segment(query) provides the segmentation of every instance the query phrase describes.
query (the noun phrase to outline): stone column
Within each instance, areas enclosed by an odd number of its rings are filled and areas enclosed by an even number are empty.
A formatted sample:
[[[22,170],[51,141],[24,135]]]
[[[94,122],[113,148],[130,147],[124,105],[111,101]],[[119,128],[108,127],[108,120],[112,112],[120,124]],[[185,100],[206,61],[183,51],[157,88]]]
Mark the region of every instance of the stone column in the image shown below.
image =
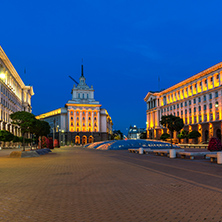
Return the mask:
[[[68,120],[67,119],[68,127],[68,131],[69,133],[71,129],[70,128],[70,110],[68,108],[67,112],[67,116]],[[54,126],[53,125],[53,127],[54,127]]]
[[[100,112],[98,110],[97,115],[97,124],[98,126],[97,127],[99,133],[100,131]]]
[[[77,128],[77,123],[76,114],[76,110],[74,110],[74,131],[77,131],[76,126]]]
[[[92,123],[92,132],[94,132],[94,110],[92,110],[92,117],[91,115],[92,120],[91,125]]]
[[[82,111],[81,109],[79,117],[80,119],[80,131],[82,131]]]
[[[87,109],[85,116],[85,120],[86,128],[86,133],[88,130],[88,111]]]

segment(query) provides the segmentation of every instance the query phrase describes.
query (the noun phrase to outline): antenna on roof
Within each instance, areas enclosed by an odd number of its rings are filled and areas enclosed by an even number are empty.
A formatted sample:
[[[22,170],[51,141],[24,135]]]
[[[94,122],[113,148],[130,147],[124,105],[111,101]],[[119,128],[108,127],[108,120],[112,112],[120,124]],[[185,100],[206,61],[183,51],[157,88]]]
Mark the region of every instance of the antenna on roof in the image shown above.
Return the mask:
[[[70,76],[68,77],[71,78],[78,86],[79,83],[74,79]]]

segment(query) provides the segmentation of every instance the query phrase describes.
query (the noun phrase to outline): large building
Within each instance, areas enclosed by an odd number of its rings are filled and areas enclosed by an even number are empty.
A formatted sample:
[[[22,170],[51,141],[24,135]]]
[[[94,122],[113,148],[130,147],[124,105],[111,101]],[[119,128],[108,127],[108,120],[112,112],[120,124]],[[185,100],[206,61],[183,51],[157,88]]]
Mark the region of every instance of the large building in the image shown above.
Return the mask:
[[[101,108],[101,104],[95,100],[94,95],[94,91],[93,86],[89,87],[86,83],[86,79],[83,73],[83,64],[82,67],[81,76],[79,79],[79,83],[73,87],[71,94],[73,98],[66,103],[64,108],[60,108],[47,113],[42,114],[36,117],[42,119],[46,120],[50,124],[53,136],[58,138],[61,142],[61,144],[68,144],[72,143],[81,144],[89,143],[97,141],[102,141],[111,139],[112,131],[112,127],[113,123],[106,109]]]
[[[1,91],[0,96],[1,100],[0,107],[0,130],[5,130],[9,131],[15,135],[20,136],[22,135],[18,127],[12,124],[11,123],[10,117],[9,117],[11,113],[19,111],[25,111],[30,112],[32,111],[31,102],[31,98],[34,94],[32,86],[26,86],[12,64],[0,45],[0,87]]]
[[[130,125],[128,132],[127,138],[130,139],[139,139],[141,138],[141,134],[147,131],[146,130],[145,128],[140,128],[135,125],[131,126]]]
[[[149,92],[144,99],[147,104],[147,109],[146,113],[147,119],[147,138],[158,139],[166,130],[161,126],[160,121],[162,116],[171,114],[182,118],[185,125],[183,129],[189,131],[196,130],[202,135],[198,140],[199,143],[206,142],[212,137],[218,137],[221,141],[222,115],[222,62],[221,62],[169,88],[159,92]],[[174,138],[176,138],[176,133],[175,131]]]

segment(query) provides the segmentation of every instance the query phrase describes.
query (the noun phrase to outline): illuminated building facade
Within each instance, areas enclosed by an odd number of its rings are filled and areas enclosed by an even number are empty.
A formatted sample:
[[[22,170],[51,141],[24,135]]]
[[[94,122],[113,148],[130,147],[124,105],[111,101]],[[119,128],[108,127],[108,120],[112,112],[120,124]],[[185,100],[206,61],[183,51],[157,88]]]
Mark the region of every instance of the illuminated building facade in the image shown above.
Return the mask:
[[[202,135],[198,139],[198,143],[207,142],[212,137],[218,137],[221,141],[222,115],[222,62],[221,62],[169,88],[159,92],[149,92],[144,99],[147,104],[147,109],[146,113],[147,119],[147,138],[158,139],[166,130],[160,124],[161,116],[170,114],[181,117],[185,123],[184,130],[190,131],[196,130]],[[177,134],[175,131],[174,138],[176,139]]]
[[[12,124],[11,123],[10,117],[9,117],[11,113],[19,111],[25,111],[30,112],[32,111],[31,102],[31,98],[34,94],[32,86],[26,86],[15,69],[12,64],[0,45],[0,91],[1,89],[0,97],[1,101],[0,106],[0,130],[5,130],[9,131],[15,135],[20,136],[22,135],[18,127]]]
[[[85,79],[83,72],[83,64],[82,66],[82,70],[78,85],[73,87],[72,92],[72,99],[65,104],[65,108],[61,108],[48,113],[43,114],[38,116],[37,118],[46,120],[50,124],[52,129],[56,132],[60,132],[59,134],[60,140],[64,143],[71,143],[81,144],[90,143],[94,141],[100,141],[109,140],[111,137],[113,124],[111,118],[106,110],[101,108],[101,104],[94,99],[94,91],[93,86],[90,87],[86,84]]]

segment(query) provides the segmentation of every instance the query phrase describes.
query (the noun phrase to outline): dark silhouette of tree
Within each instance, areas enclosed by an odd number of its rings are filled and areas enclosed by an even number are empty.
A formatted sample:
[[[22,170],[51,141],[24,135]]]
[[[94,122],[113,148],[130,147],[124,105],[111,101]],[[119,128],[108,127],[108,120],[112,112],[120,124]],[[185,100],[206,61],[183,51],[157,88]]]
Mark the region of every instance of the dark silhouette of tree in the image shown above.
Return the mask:
[[[175,131],[179,132],[184,126],[183,119],[179,118],[181,117],[173,116],[172,114],[170,115],[166,115],[162,116],[160,123],[162,125],[170,130],[171,134],[171,147],[172,149],[172,144],[173,132]]]
[[[179,140],[182,139],[186,139],[186,141],[187,143],[188,135],[189,132],[185,130],[182,130],[177,136],[177,137]]]
[[[170,134],[166,133],[163,133],[160,137],[160,139],[166,141],[166,139],[170,138]]]
[[[188,134],[188,138],[191,139],[195,139],[196,144],[197,142],[197,138],[200,137],[201,137],[201,135],[198,131],[194,130],[192,131]]]
[[[0,130],[0,141],[5,142],[9,142],[13,140],[14,136],[13,134],[8,131],[4,130]]]
[[[23,141],[22,145],[23,147],[23,151],[25,151],[25,134],[31,131],[31,130],[36,119],[35,118],[34,114],[27,112],[23,111],[20,111],[10,114],[10,118],[12,119],[12,124],[18,125],[20,128],[22,133]]]
[[[32,126],[31,132],[34,134],[35,134],[36,138],[35,138],[36,140],[36,144],[38,144],[38,141],[39,137],[46,136],[50,133],[50,126],[48,122],[36,119],[35,120],[35,121]]]

